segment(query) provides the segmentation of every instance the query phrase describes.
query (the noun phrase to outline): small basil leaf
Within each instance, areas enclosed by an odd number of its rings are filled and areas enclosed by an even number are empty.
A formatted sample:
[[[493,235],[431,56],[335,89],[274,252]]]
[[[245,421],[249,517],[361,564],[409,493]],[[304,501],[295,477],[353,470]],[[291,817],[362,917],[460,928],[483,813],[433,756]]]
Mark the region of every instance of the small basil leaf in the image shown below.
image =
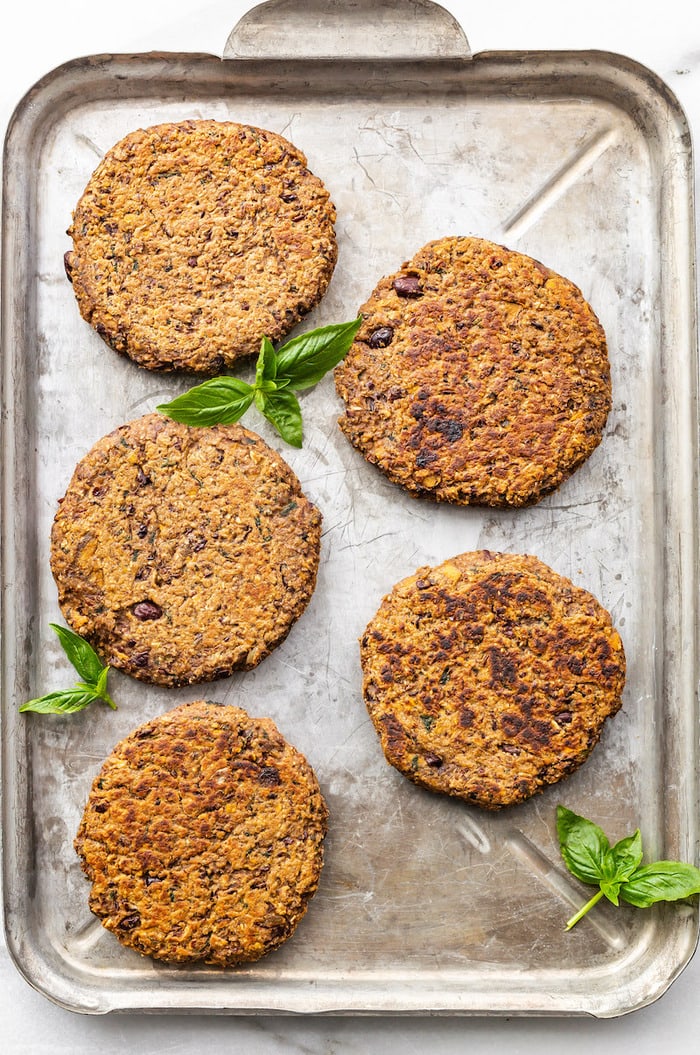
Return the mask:
[[[562,806],[557,806],[557,829],[562,856],[570,872],[577,878],[586,883],[597,884],[605,877],[605,856],[611,849],[606,835],[597,825]]]
[[[316,384],[327,372],[335,367],[346,355],[362,322],[361,317],[347,323],[335,324],[315,329],[292,339],[277,351],[277,368],[276,379],[280,382],[284,380],[295,390],[304,389]]]
[[[228,425],[237,422],[250,406],[253,400],[254,390],[252,386],[238,379],[227,376],[219,376],[196,386],[179,396],[169,403],[158,405],[156,409],[174,420],[188,425],[204,427],[220,424]]]
[[[277,360],[274,347],[271,342],[267,337],[262,337],[261,346],[256,366],[255,385],[257,388],[263,381],[275,381],[277,370]]]
[[[76,686],[75,688],[66,690],[53,692],[41,697],[28,701],[19,708],[20,712],[55,713],[60,714],[75,713],[83,710],[98,698],[94,691],[81,686]]]
[[[271,393],[256,392],[256,404],[263,414],[272,424],[284,440],[292,446],[302,448],[302,418],[300,405],[293,391],[286,389]]]
[[[607,899],[612,902],[616,907],[619,903],[619,894],[621,883],[619,880],[600,880],[600,889]]]
[[[700,870],[692,865],[671,861],[658,861],[638,869],[620,888],[620,897],[628,903],[638,907],[644,908],[660,901],[672,901],[688,897],[700,892]]]
[[[107,681],[110,669],[107,665],[102,671],[97,681],[94,686],[94,690],[100,699],[104,700],[112,709],[117,709],[116,705],[107,691]]]
[[[50,623],[50,626],[58,636],[61,645],[68,659],[79,675],[86,682],[93,683],[97,681],[104,667],[102,662],[88,642],[71,630],[58,624]]]
[[[641,834],[638,828],[634,834],[621,840],[613,846],[610,852],[615,862],[615,874],[620,881],[628,880],[641,863],[643,854]]]

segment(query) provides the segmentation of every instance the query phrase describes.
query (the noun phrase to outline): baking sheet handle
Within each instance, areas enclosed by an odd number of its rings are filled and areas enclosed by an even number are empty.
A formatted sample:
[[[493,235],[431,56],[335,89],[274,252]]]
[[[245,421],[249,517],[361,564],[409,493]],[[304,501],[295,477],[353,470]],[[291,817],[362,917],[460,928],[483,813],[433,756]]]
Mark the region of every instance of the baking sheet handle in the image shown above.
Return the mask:
[[[330,59],[344,58],[411,59],[431,57],[470,59],[471,52],[465,33],[451,14],[430,0],[269,0],[246,13],[235,26],[228,38],[223,54],[224,59],[266,58],[289,59],[307,58]]]

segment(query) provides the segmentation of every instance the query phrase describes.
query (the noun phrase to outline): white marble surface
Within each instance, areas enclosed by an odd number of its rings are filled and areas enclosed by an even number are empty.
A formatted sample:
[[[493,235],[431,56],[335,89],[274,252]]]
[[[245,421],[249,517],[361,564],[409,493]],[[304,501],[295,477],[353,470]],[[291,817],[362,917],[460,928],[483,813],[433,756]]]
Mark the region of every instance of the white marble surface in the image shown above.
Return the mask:
[[[515,1055],[563,1049],[576,1055],[599,1043],[621,1055],[657,1053],[661,1045],[682,1045],[695,1052],[700,1034],[700,955],[695,958],[666,994],[652,1006],[612,1021],[548,1019],[420,1019],[229,1017],[123,1015],[104,1018],[74,1015],[52,1005],[28,986],[12,964],[0,938],[0,1049],[5,1053],[72,1055],[97,1050],[103,1055],[125,1051],[181,1053],[204,1049],[212,1055],[242,1047],[247,1053],[322,1053],[341,1055],[379,1051],[407,1055],[429,1048],[438,1055],[470,1051],[489,1053],[507,1049]],[[510,0],[487,4],[453,0],[442,5],[455,14],[467,32],[472,51],[593,48],[627,54],[657,72],[677,95],[686,112],[696,140],[700,140],[700,13],[689,0],[622,0],[587,0],[586,4],[564,5],[558,0],[542,0],[536,5]],[[135,52],[151,50],[204,51],[220,54],[231,27],[252,4],[243,0],[122,0],[109,5],[90,0],[27,0],[15,6],[0,37],[0,126],[4,129],[19,98],[40,76],[62,62],[81,55],[112,51]]]

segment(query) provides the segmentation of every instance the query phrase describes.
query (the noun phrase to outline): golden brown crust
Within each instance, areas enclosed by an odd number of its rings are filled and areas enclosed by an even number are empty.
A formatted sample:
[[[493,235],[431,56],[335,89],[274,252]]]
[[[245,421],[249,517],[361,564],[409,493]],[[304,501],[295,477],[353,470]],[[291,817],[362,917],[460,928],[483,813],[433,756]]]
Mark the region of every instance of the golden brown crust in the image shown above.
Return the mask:
[[[519,507],[537,501],[560,485],[599,444],[611,403],[610,372],[604,331],[579,289],[532,258],[479,238],[450,237],[428,243],[397,273],[382,279],[360,311],[364,321],[351,350],[335,372],[337,391],[347,406],[339,425],[351,443],[392,480],[412,493],[460,504]]]
[[[150,414],[122,426],[99,441],[79,463],[55,517],[51,540],[51,567],[58,589],[60,606],[69,625],[89,641],[106,662],[144,680],[169,686],[213,680],[256,665],[283,639],[307,605],[315,586],[320,550],[321,513],[302,493],[299,481],[285,461],[258,436],[239,425],[196,428],[177,423],[159,414]]]
[[[231,122],[205,120],[163,124],[130,133],[109,151],[95,171],[77,205],[70,230],[74,247],[66,256],[66,271],[72,282],[81,314],[114,349],[149,369],[215,372],[243,357],[258,352],[263,334],[274,341],[288,332],[323,296],[336,264],[335,209],[322,182],[308,170],[305,155],[284,138],[272,132]]]
[[[609,615],[590,593],[574,585],[534,557],[478,551],[462,554],[433,568],[425,566],[395,586],[370,622],[360,643],[365,700],[388,762],[415,783],[491,810],[518,803],[566,776],[583,763],[599,740],[605,719],[619,710],[625,678],[625,658],[622,643]]]
[[[316,890],[322,865],[328,811],[313,771],[304,757],[285,741],[270,719],[253,719],[239,708],[198,701],[175,709],[140,726],[116,746],[93,783],[74,845],[91,884],[90,908],[122,944],[168,963],[203,962],[225,967],[257,959],[290,938]]]

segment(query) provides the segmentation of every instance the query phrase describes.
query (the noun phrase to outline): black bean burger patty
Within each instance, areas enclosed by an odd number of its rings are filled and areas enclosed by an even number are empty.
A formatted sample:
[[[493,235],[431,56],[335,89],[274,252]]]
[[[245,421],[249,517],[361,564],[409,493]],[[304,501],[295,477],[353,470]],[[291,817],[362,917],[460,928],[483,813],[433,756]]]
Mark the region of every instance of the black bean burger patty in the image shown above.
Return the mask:
[[[336,388],[346,407],[339,426],[351,443],[389,478],[412,494],[459,504],[517,507],[535,503],[565,481],[600,443],[611,403],[610,369],[604,330],[577,287],[532,258],[477,237],[450,237],[428,243],[396,273],[382,279],[360,311],[364,321],[348,354],[335,371]]]
[[[622,642],[609,616],[594,597],[531,556],[480,551],[461,554],[435,567],[424,567],[395,586],[367,627],[360,643],[365,701],[388,762],[416,784],[492,810],[521,802],[572,772],[585,761],[598,741],[606,718],[618,712],[625,679],[625,658]]]
[[[300,752],[286,742],[270,719],[254,719],[240,708],[199,701],[179,707],[140,726],[113,749],[93,783],[74,844],[91,886],[88,906],[123,945],[169,963],[203,962],[225,967],[256,960],[288,939],[305,913],[318,884],[323,862],[323,841],[327,826],[327,808],[312,768]]]
[[[287,333],[323,297],[336,264],[335,209],[321,180],[308,171],[305,154],[278,134],[252,126],[209,120],[191,120],[135,130],[109,150],[91,177],[75,209],[69,231],[74,248],[65,255],[66,272],[73,286],[81,314],[110,346],[147,369],[216,373],[242,357],[258,352],[263,334],[274,341]]]
[[[281,642],[307,606],[315,586],[320,553],[321,512],[305,497],[294,471],[260,437],[239,425],[192,428],[154,413],[125,424],[96,443],[77,466],[55,516],[51,538],[51,567],[58,589],[60,607],[69,626],[91,643],[107,663],[143,680],[164,685],[185,685],[227,676],[234,670],[253,668]]]

